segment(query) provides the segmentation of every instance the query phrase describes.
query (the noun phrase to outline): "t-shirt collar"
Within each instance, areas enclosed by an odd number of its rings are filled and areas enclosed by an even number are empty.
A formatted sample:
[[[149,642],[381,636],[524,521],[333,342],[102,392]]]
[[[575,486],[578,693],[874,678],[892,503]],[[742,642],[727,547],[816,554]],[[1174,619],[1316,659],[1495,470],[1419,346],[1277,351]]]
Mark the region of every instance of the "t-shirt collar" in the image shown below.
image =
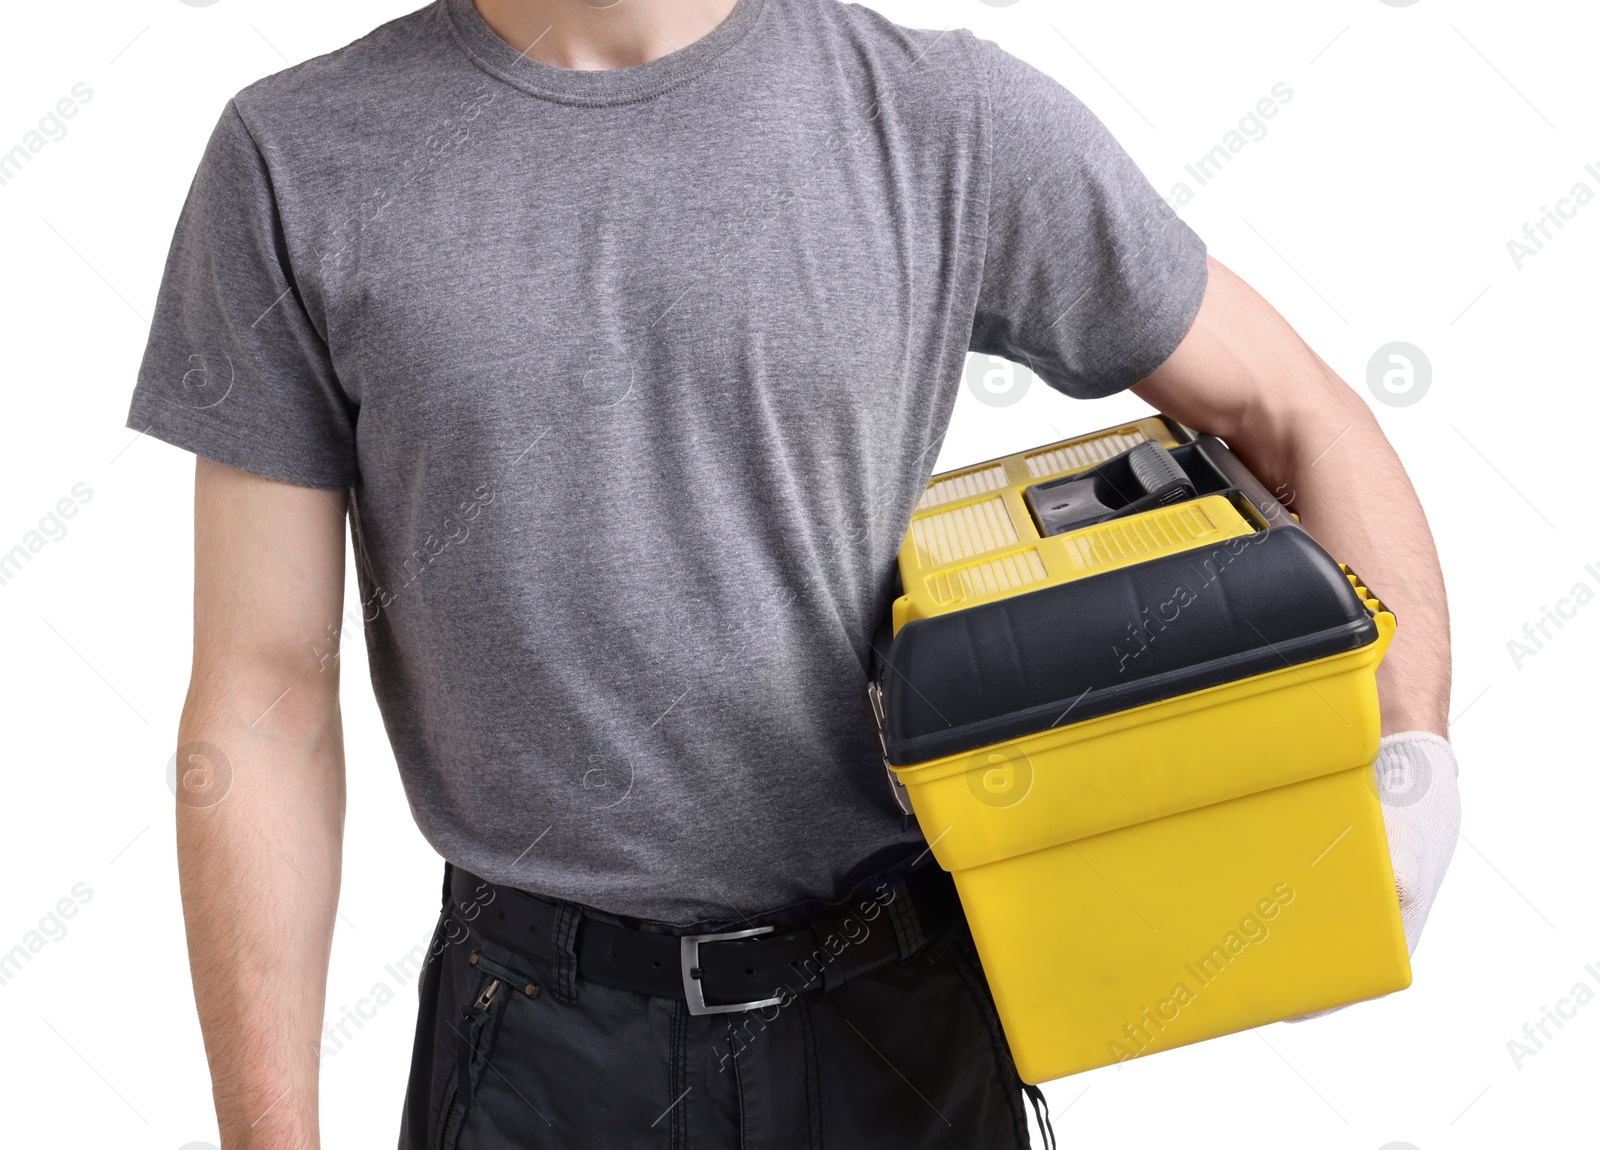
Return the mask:
[[[626,103],[650,98],[695,75],[725,51],[740,41],[755,23],[766,0],[738,0],[729,15],[707,35],[678,50],[639,65],[614,70],[581,70],[564,68],[536,61],[505,41],[484,21],[472,0],[440,0],[457,43],[479,67],[507,83],[530,94],[558,102],[594,106]]]

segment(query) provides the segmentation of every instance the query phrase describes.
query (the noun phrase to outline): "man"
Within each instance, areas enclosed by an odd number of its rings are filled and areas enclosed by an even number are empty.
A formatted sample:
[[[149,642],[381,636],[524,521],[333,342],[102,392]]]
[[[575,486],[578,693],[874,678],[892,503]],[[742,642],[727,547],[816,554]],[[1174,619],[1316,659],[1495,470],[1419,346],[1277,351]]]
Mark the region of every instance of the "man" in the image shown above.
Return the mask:
[[[251,85],[230,101],[211,138],[178,226],[128,424],[197,452],[195,668],[178,735],[184,753],[227,760],[234,780],[223,802],[178,806],[180,870],[193,974],[224,1149],[316,1145],[317,1058],[345,808],[337,675],[348,510],[374,686],[418,826],[446,860],[445,902],[426,966],[401,1146],[1025,1147],[1024,1098],[949,883],[888,796],[862,699],[871,638],[889,603],[897,545],[937,455],[970,349],[1028,362],[1055,389],[1082,398],[1127,389],[1187,424],[1224,436],[1406,620],[1382,670],[1386,761],[1449,776],[1391,835],[1413,944],[1453,844],[1454,762],[1445,739],[1449,667],[1444,589],[1426,523],[1405,474],[1362,401],[1168,209],[1100,123],[1057,83],[970,33],[909,30],[836,0],[438,0],[347,47]]]

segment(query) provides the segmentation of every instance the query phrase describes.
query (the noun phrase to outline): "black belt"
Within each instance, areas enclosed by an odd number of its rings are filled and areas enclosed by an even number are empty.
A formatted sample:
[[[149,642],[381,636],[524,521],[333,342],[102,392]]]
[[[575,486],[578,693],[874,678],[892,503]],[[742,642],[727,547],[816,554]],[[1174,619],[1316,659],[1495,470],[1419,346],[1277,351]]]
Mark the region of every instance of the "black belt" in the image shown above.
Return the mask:
[[[827,905],[817,918],[782,931],[771,923],[720,932],[681,935],[623,925],[513,887],[494,884],[451,864],[447,882],[450,899],[467,928],[508,949],[555,968],[575,956],[576,978],[653,996],[686,1000],[691,1014],[725,1013],[782,1005],[798,993],[818,988],[831,989],[850,977],[915,954],[955,926],[960,917],[958,898],[948,874],[932,862],[876,881],[845,902]],[[568,937],[564,945],[557,937],[558,929]]]

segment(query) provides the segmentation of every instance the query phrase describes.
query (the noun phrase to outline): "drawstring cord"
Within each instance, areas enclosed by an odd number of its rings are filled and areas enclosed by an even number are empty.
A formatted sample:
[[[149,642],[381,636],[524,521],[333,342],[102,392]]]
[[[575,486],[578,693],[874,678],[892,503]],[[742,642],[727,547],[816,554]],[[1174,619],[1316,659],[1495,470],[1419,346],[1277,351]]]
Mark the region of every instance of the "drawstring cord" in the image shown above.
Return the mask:
[[[1045,1139],[1046,1150],[1055,1150],[1057,1143],[1042,1090],[1038,1086],[1024,1083],[1023,1088],[1033,1107],[1035,1118]]]

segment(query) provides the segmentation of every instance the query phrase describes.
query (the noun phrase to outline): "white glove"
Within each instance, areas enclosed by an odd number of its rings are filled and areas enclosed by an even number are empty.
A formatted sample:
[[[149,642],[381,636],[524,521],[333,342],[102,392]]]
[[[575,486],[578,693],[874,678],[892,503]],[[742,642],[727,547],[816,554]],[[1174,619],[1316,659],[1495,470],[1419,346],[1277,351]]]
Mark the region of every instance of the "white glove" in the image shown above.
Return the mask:
[[[1433,732],[1415,731],[1383,737],[1375,768],[1408,951],[1414,953],[1422,930],[1455,849],[1461,815],[1458,787],[1458,765],[1449,742]]]
[[[1457,762],[1449,742],[1433,732],[1415,731],[1384,736],[1374,766],[1408,951],[1413,954],[1455,848],[1460,820]],[[1342,1006],[1286,1020],[1296,1022],[1331,1014]]]

